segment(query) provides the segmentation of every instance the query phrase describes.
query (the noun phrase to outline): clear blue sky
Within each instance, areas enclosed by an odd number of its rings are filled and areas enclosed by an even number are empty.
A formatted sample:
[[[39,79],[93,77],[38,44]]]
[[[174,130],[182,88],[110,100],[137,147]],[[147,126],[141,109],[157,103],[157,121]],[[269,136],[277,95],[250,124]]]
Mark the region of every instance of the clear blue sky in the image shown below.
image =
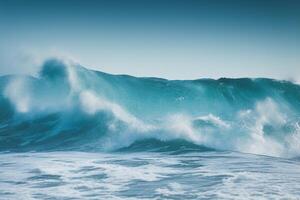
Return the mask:
[[[175,79],[191,79],[208,77],[212,78],[225,77],[258,77],[291,78],[300,79],[300,0],[254,0],[250,1],[242,0],[151,0],[109,0],[105,1],[97,0],[75,0],[69,1],[59,0],[0,0],[0,74],[17,73],[32,73],[37,70],[37,64],[49,56],[67,57],[75,60],[87,67],[111,73],[141,76],[154,76]]]

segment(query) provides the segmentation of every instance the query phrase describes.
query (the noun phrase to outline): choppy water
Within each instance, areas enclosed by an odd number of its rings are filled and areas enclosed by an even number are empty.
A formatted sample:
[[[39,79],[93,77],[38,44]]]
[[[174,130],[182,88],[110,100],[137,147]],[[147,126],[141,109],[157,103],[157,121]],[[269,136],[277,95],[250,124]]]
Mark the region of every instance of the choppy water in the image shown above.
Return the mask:
[[[131,199],[300,199],[300,160],[278,158],[231,152],[213,152],[191,153],[175,155],[167,153],[94,153],[72,152],[25,153],[1,153],[0,158],[0,199]]]
[[[300,86],[291,82],[260,78],[256,79],[228,79],[168,80],[156,78],[140,78],[124,75],[112,75],[87,69],[78,65],[53,59],[45,61],[38,76],[23,76],[13,75],[0,77],[0,199],[167,199],[300,199],[300,169],[299,165],[300,147]]]

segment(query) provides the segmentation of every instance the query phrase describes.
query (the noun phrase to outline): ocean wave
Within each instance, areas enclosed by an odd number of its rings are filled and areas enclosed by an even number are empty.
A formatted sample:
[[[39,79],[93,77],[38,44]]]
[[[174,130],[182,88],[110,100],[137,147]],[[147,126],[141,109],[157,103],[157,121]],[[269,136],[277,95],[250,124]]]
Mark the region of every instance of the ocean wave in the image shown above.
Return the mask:
[[[205,151],[210,149],[219,150],[228,150],[267,155],[289,157],[300,156],[300,86],[287,81],[281,81],[269,79],[228,79],[224,78],[216,80],[210,79],[202,79],[186,81],[170,80],[155,78],[140,78],[124,75],[113,75],[87,69],[77,64],[51,58],[44,63],[38,77],[13,75],[0,77],[0,151],[37,151],[60,150],[104,151],[127,150],[137,150],[141,151],[162,150],[179,152],[188,150]]]

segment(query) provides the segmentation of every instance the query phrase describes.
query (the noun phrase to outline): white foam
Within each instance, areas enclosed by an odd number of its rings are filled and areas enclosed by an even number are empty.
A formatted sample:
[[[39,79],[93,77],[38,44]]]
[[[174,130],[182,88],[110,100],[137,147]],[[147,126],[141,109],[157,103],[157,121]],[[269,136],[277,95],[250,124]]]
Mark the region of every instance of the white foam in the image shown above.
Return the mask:
[[[17,111],[21,113],[26,113],[30,111],[31,105],[31,99],[30,94],[27,88],[26,80],[25,80],[22,78],[15,78],[9,82],[4,91],[4,95],[14,104]]]
[[[150,127],[152,126],[148,126],[129,113],[125,111],[122,107],[115,103],[110,102],[98,96],[91,91],[84,91],[80,93],[80,100],[81,104],[83,107],[84,111],[85,111],[90,114],[94,114],[99,111],[108,111],[112,113],[116,118],[124,122],[125,122],[132,127],[139,130],[140,131],[146,131],[152,128]]]
[[[176,195],[176,196],[179,195],[184,195],[185,193],[185,192],[182,185],[178,183],[174,182],[167,184],[167,187],[159,188],[156,189],[156,193],[157,193],[165,197],[168,197]]]
[[[194,129],[192,124],[192,120],[189,116],[181,114],[176,114],[168,116],[165,120],[164,118],[164,123],[162,129],[166,129],[167,133],[166,135],[162,136],[162,139],[185,139],[196,143],[200,143],[201,139],[201,135],[196,133],[195,129]],[[167,136],[169,138],[164,138]]]
[[[230,128],[230,124],[224,121],[219,117],[217,116],[212,115],[214,114],[208,114],[210,115],[202,116],[195,118],[195,120],[201,120],[205,121],[210,122],[219,127],[219,128],[223,128],[228,129]]]
[[[240,111],[239,117],[246,132],[245,134],[248,134],[249,138],[245,141],[238,143],[237,150],[244,152],[252,153],[257,154],[262,154],[276,156],[282,156],[285,152],[283,144],[273,138],[266,135],[264,131],[264,126],[269,124],[273,126],[278,127],[282,126],[286,123],[286,119],[284,115],[280,110],[275,102],[271,98],[267,98],[266,100],[258,102],[253,110]]]

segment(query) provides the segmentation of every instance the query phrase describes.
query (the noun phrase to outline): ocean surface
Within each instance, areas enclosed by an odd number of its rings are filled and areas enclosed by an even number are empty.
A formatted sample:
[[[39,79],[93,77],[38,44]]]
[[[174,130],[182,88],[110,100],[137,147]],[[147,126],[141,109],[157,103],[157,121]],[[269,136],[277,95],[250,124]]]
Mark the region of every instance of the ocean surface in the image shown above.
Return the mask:
[[[156,78],[139,78],[126,75],[113,75],[88,69],[77,64],[55,59],[46,60],[37,75],[9,75],[0,77],[0,199],[148,199],[300,199],[300,85],[287,81],[262,78],[221,79],[171,80]]]

